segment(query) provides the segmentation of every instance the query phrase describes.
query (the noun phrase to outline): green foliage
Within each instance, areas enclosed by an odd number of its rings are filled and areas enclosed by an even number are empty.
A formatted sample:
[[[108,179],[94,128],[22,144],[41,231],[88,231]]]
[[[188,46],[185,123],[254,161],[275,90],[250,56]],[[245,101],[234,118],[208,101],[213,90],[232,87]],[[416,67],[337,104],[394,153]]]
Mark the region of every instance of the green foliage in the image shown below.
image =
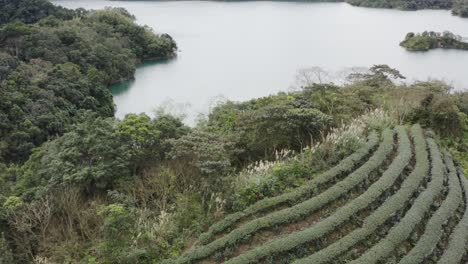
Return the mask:
[[[452,5],[452,1],[440,0],[346,0],[346,2],[352,5],[365,7],[382,8],[387,8],[407,10],[430,9],[450,9]]]
[[[468,50],[468,43],[462,41],[462,38],[450,32],[446,31],[442,33],[437,33],[432,31],[428,32],[426,31],[420,34],[408,33],[405,38],[405,40],[400,43],[400,46],[404,47],[408,50],[413,51],[426,51],[432,49],[438,48],[449,49],[459,49]]]
[[[415,35],[414,33],[408,33],[405,38],[405,40],[400,43],[400,46],[404,47],[409,50],[412,51],[426,51],[432,49],[438,48],[438,43],[437,38],[429,36],[428,34]]]
[[[220,192],[225,189],[226,177],[232,171],[229,152],[230,148],[230,142],[223,139],[216,134],[199,130],[193,130],[192,132],[177,139],[171,140],[172,150],[168,155],[173,163],[184,164],[176,168],[179,172],[179,184],[189,190],[194,188],[201,191],[202,195],[206,198],[210,197],[215,192]]]
[[[0,264],[9,264],[14,263],[14,257],[9,247],[8,246],[3,233],[0,233]]]
[[[15,176],[16,168],[15,166],[8,167],[0,162],[0,198],[3,196],[8,196],[12,195],[12,188],[13,190]],[[1,204],[1,199],[0,202]]]
[[[134,22],[135,18],[124,9],[122,8],[107,8],[107,9],[94,12],[91,12],[89,17],[90,21],[101,23],[112,26],[110,29],[112,33],[124,36],[127,36],[130,47],[135,55],[142,60],[147,59],[165,59],[173,57],[174,53],[177,49],[177,46],[174,40],[167,34],[157,35],[148,27],[137,26]],[[99,29],[100,33],[103,29]]]
[[[452,13],[459,16],[464,17],[468,17],[468,1],[466,0],[454,0],[453,3]]]
[[[131,230],[132,224],[131,217],[129,213],[123,205],[117,204],[111,204],[104,207],[98,213],[104,217],[104,223],[103,227],[105,236],[107,240],[113,241],[117,243],[123,243],[122,238],[128,235],[130,228]]]
[[[358,95],[352,91],[333,87],[328,89],[306,88],[301,92],[279,93],[278,95],[255,99],[242,103],[227,102],[216,106],[210,114],[207,124],[207,129],[226,135],[239,151],[233,160],[236,166],[244,166],[252,161],[267,160],[272,159],[277,151],[286,149],[300,152],[304,148],[318,142],[328,132],[330,128],[339,124],[346,120],[350,120],[364,113],[368,107],[367,103],[360,99]]]
[[[367,86],[375,88],[382,88],[390,86],[394,86],[392,80],[405,79],[407,78],[401,74],[398,70],[392,68],[387,65],[373,65],[369,70],[369,72],[365,73],[353,73],[348,76],[348,80],[349,79],[356,83]]]
[[[189,133],[190,129],[181,121],[181,119],[168,114],[162,113],[157,113],[156,119],[153,120],[155,127],[160,133],[161,144],[160,145],[160,155],[161,159],[165,159],[170,151],[172,146],[171,139],[177,139]]]
[[[410,120],[419,122],[426,127],[430,127],[432,128],[441,135],[447,137],[463,138],[465,132],[468,128],[467,115],[459,110],[455,101],[455,98],[438,94],[430,93],[422,100],[420,106],[414,110],[414,111],[409,117]]]
[[[23,200],[19,197],[13,196],[11,196],[7,198],[3,204],[3,208],[4,208],[10,211],[13,211],[23,206],[24,205]]]
[[[182,233],[184,230],[197,231],[201,231],[202,225],[204,221],[204,212],[201,195],[192,194],[187,196],[179,196],[176,202],[177,206],[177,210],[175,213],[174,221],[176,221],[176,225]]]
[[[303,185],[305,180],[309,178],[315,173],[317,169],[314,163],[310,162],[311,158],[307,153],[299,155],[299,158],[289,160],[285,163],[275,165],[271,170],[257,172],[255,176],[249,176],[249,180],[241,186],[235,188],[232,199],[232,208],[236,211],[244,209],[248,206],[253,204],[258,201],[268,197],[276,196],[286,192],[290,189]],[[255,180],[251,179],[256,176]]]
[[[126,252],[125,251],[131,244],[131,239],[132,229],[134,225],[134,220],[126,208],[120,204],[110,204],[100,209],[98,213],[102,216],[104,220],[103,229],[105,241],[102,245],[104,258],[107,263],[128,263],[125,259]]]
[[[14,57],[6,53],[2,52],[0,52],[0,79],[5,79],[11,72],[13,70],[18,66],[18,60]]]
[[[71,19],[83,11],[79,10],[75,11],[56,6],[49,2],[45,0],[23,0],[19,1],[5,0],[0,0],[0,8],[2,12],[0,16],[0,25],[7,23],[11,21],[18,20],[29,24],[34,23],[40,20],[49,16],[54,16],[61,19],[67,20]]]
[[[123,121],[118,124],[117,130],[123,141],[130,146],[130,155],[135,158],[131,162],[133,167],[137,169],[145,166],[145,163],[152,161],[160,155],[161,135],[154,122],[152,122],[150,117],[144,114],[138,115],[130,114],[125,117]]]
[[[394,120],[384,112],[380,110],[376,110],[368,113],[355,119],[348,124],[335,128],[319,143],[311,147],[306,148],[299,155],[291,154],[291,151],[284,150],[276,153],[276,161],[260,161],[249,167],[240,174],[235,181],[232,197],[233,201],[228,200],[227,207],[231,207],[235,210],[240,210],[257,201],[266,197],[271,197],[286,192],[290,188],[297,187],[304,184],[304,180],[308,180],[315,177],[318,172],[330,167],[359,149],[364,143],[364,136],[366,130],[373,131],[381,131],[388,127],[394,126]]]
[[[129,164],[131,156],[129,146],[120,142],[120,135],[116,130],[116,122],[111,118],[106,119],[102,118],[97,118],[93,115],[87,115],[85,122],[75,126],[74,130],[53,141],[47,143],[42,146],[25,165],[24,169],[24,173],[19,180],[20,188],[25,190],[35,187],[37,183],[46,181],[48,185],[54,186],[66,184],[74,184],[79,186],[86,190],[90,191],[109,188],[118,179],[129,175]]]
[[[176,119],[171,119],[167,117],[151,120],[147,115],[128,115],[124,120],[120,121],[113,118],[102,118],[93,113],[87,112],[79,116],[80,123],[74,126],[73,130],[52,141],[46,143],[35,150],[28,161],[22,167],[16,188],[18,193],[27,194],[33,194],[40,189],[68,185],[76,185],[89,192],[107,190],[120,182],[161,161],[165,153],[158,148],[163,144],[161,139],[168,140],[173,136],[178,137],[186,132],[178,132],[178,130],[186,131],[186,128],[180,126]],[[172,130],[166,127],[172,124]]]

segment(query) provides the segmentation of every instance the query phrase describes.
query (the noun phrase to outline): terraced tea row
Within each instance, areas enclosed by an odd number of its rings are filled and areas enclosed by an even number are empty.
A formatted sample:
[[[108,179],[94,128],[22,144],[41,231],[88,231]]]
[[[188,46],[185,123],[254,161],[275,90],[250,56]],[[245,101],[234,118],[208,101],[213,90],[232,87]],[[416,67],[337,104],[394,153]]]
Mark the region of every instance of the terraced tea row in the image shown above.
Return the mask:
[[[463,217],[451,234],[449,244],[446,250],[437,263],[440,264],[454,264],[461,263],[463,256],[467,255],[468,233],[467,235],[468,225],[468,181],[464,176],[461,170],[458,170],[461,183],[462,190],[464,191],[464,203],[466,208]]]
[[[434,215],[430,219],[426,226],[425,231],[415,246],[400,262],[402,264],[411,264],[422,263],[425,258],[433,251],[442,235],[443,231],[443,224],[447,222],[450,217],[454,214],[459,205],[462,201],[462,192],[457,173],[452,160],[448,153],[445,153],[445,163],[448,170],[449,193],[446,199]]]
[[[241,212],[230,215],[214,225],[200,237],[201,244],[170,263],[215,263],[225,258],[225,264],[239,264],[264,262],[304,264],[337,263],[386,263],[390,257],[404,264],[426,263],[430,256],[432,263],[461,263],[466,254],[467,230],[467,185],[466,180],[454,163],[451,156],[446,152],[442,155],[434,139],[430,137],[424,138],[424,132],[418,124],[411,128],[411,141],[405,127],[383,130],[380,141],[377,134],[371,134],[363,147],[330,170],[311,180],[305,185],[289,193],[260,201]],[[267,231],[269,235],[264,241],[253,242],[253,238]],[[443,244],[447,246],[444,251],[436,250]],[[406,245],[405,254],[401,255],[402,245]],[[375,232],[383,232],[383,236],[375,236]],[[315,221],[303,220],[313,216]],[[365,240],[368,246],[361,248]],[[231,254],[223,254],[228,248]],[[412,240],[408,243],[410,235]]]
[[[211,241],[214,236],[215,235],[224,231],[243,219],[261,212],[272,209],[284,204],[294,204],[306,197],[310,197],[312,193],[316,193],[323,184],[330,182],[337,178],[344,173],[349,172],[360,162],[374,150],[379,143],[379,138],[376,133],[372,133],[369,137],[367,143],[360,149],[340,162],[337,166],[311,180],[304,185],[291,192],[278,196],[264,199],[254,204],[242,211],[227,216],[222,220],[211,226],[207,232],[202,234],[199,239],[201,244],[206,244]]]
[[[429,165],[428,154],[426,148],[426,144],[420,128],[416,126],[412,128],[411,134],[415,145],[416,166],[404,182],[397,193],[386,200],[386,202],[368,217],[364,222],[361,228],[355,230],[335,243],[316,253],[307,258],[302,259],[297,261],[296,264],[311,263],[327,263],[345,252],[364,239],[376,231],[376,229],[385,224],[386,221],[399,210],[404,207],[412,195],[416,192],[429,170]]]
[[[418,223],[422,221],[426,213],[430,208],[436,197],[442,190],[444,178],[444,168],[441,155],[436,144],[433,139],[427,139],[432,160],[431,179],[428,188],[421,193],[416,200],[411,208],[400,222],[392,228],[387,236],[376,245],[369,250],[362,256],[356,260],[350,263],[354,264],[375,263],[387,256],[401,243],[408,238]]]
[[[253,220],[232,231],[228,234],[206,245],[189,252],[177,261],[177,263],[185,263],[200,259],[205,258],[229,245],[233,245],[239,241],[261,229],[283,224],[288,224],[292,222],[303,218],[341,196],[354,186],[365,180],[369,173],[378,168],[392,152],[393,146],[393,131],[387,129],[384,133],[384,140],[372,157],[368,161],[349,176],[342,181],[336,184],[326,191],[306,201],[289,208],[284,209]]]

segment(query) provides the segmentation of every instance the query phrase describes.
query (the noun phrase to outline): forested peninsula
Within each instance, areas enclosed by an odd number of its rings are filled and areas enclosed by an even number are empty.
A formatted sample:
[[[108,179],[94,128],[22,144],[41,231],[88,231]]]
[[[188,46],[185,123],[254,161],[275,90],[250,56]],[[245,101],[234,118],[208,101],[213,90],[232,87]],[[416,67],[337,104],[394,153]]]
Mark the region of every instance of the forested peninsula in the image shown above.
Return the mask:
[[[133,77],[137,63],[150,59],[167,59],[176,56],[177,45],[169,35],[155,33],[147,27],[137,25],[133,16],[123,9],[115,8],[94,11],[56,7],[44,0],[0,0],[0,254],[0,263],[144,264],[209,262],[214,263],[254,263],[262,261],[274,263],[375,263],[379,261],[414,263],[413,259],[422,259],[419,263],[466,263],[466,226],[468,222],[467,197],[468,184],[464,175],[468,174],[468,91],[454,92],[449,84],[435,80],[404,83],[405,76],[396,69],[380,64],[361,70],[349,70],[340,85],[324,78],[328,73],[317,67],[299,72],[297,89],[242,102],[224,101],[217,104],[191,128],[181,118],[159,110],[151,117],[146,114],[129,114],[121,119],[114,117],[114,103],[108,85]]]
[[[468,43],[463,41],[462,37],[456,35],[448,31],[441,33],[430,31],[431,32],[425,31],[426,32],[416,34],[411,32],[406,35],[405,39],[399,45],[403,47],[410,51],[426,51],[432,49],[440,48],[445,49],[453,49],[468,50]]]
[[[22,162],[26,160],[33,149],[49,139],[65,133],[80,119],[83,112],[91,111],[102,117],[114,116],[114,105],[109,88],[110,84],[133,78],[138,63],[151,59],[167,59],[175,56],[177,47],[175,41],[167,34],[156,35],[150,28],[137,25],[133,16],[123,9],[110,9],[95,11],[88,11],[83,9],[71,10],[55,6],[45,0],[23,0],[19,1],[1,0],[0,5],[1,11],[0,22],[0,69],[1,87],[0,118],[1,122],[0,143],[0,158],[7,162]]]

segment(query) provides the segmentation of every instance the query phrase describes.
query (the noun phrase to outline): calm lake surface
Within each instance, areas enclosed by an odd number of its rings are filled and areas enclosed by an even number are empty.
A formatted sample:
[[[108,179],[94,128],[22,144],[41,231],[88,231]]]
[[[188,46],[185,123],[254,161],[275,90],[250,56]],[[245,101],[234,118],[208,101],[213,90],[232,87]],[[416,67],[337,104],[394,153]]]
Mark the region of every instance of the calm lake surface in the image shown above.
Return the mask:
[[[107,6],[124,7],[137,17],[137,23],[149,25],[157,32],[169,33],[177,41],[180,51],[177,58],[166,62],[146,63],[139,67],[134,80],[113,87],[114,99],[117,106],[117,117],[122,117],[126,114],[144,112],[151,114],[153,110],[161,106],[170,111],[182,110],[189,113],[187,122],[192,123],[198,113],[206,113],[220,97],[235,100],[245,100],[288,90],[295,82],[295,76],[298,69],[316,66],[332,71],[354,66],[367,67],[377,64],[386,64],[398,69],[410,80],[426,80],[430,77],[447,80],[459,90],[468,89],[468,51],[436,50],[424,53],[409,53],[398,45],[408,31],[420,32],[426,30],[441,31],[448,30],[468,38],[468,20],[453,16],[447,11],[434,10],[406,11],[360,8],[341,3],[240,2],[179,1],[173,2],[147,1],[57,0],[52,2],[70,8],[100,9]]]

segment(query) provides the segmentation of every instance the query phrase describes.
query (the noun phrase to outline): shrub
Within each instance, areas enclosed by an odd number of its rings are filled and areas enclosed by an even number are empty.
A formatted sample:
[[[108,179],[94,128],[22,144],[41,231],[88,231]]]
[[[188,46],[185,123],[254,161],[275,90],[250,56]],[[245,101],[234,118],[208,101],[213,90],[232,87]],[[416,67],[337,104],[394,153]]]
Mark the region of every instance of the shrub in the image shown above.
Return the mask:
[[[71,184],[79,187],[90,192],[97,190],[102,190],[110,187],[120,178],[130,176],[130,154],[128,145],[120,143],[120,136],[115,130],[116,122],[113,118],[96,118],[92,115],[85,115],[85,122],[76,126],[75,130],[45,144],[35,151],[35,152],[22,169],[23,173],[19,179],[19,185],[20,190],[33,189],[38,186],[60,186]]]
[[[7,198],[3,204],[3,206],[6,210],[13,211],[17,209],[22,207],[24,205],[23,200],[19,197],[13,196],[11,196]]]
[[[4,237],[4,233],[0,233],[0,264],[9,264],[14,263],[14,257]]]
[[[349,124],[343,124],[339,127],[331,129],[329,133],[320,141],[309,147],[304,148],[300,154],[294,155],[293,151],[285,150],[276,152],[274,161],[259,161],[250,166],[239,175],[235,181],[234,190],[234,198],[233,205],[234,210],[240,210],[258,200],[280,194],[292,187],[296,187],[305,180],[313,178],[317,172],[332,166],[362,147],[365,142],[365,134],[369,131],[381,131],[387,127],[391,127],[395,124],[393,120],[384,110],[377,109],[352,120]]]
[[[168,155],[171,160],[171,167],[175,169],[176,173],[178,174],[179,186],[181,190],[189,191],[196,190],[200,192],[204,200],[208,201],[213,194],[221,192],[225,189],[226,178],[232,171],[229,149],[230,149],[230,142],[216,134],[199,130],[194,131],[177,139],[171,140],[172,150]]]
[[[186,230],[201,231],[202,223],[204,222],[205,218],[203,207],[201,200],[201,196],[196,194],[191,195],[179,196],[176,202],[176,209],[174,217],[174,221],[176,222],[176,225],[180,230],[182,232]]]
[[[134,225],[134,220],[127,209],[122,204],[110,204],[101,208],[97,213],[105,220],[102,227],[105,240],[101,246],[104,259],[105,259],[110,263],[122,263],[125,258],[127,253],[126,251],[132,243],[132,228]]]

